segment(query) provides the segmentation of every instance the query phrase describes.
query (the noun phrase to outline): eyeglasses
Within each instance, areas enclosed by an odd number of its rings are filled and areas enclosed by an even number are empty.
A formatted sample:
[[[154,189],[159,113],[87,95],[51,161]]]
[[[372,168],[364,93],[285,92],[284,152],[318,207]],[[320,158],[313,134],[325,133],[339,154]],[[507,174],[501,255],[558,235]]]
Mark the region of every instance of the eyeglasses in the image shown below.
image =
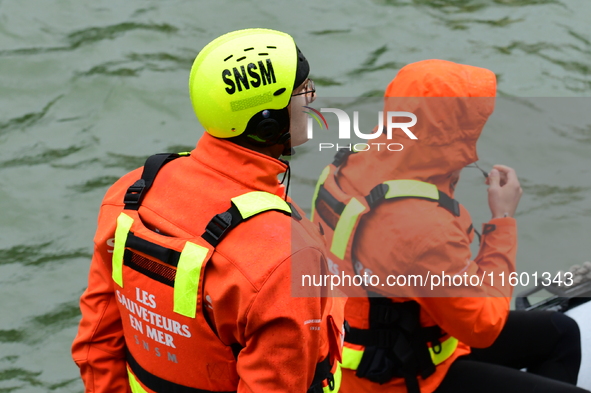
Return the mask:
[[[303,92],[292,94],[292,96],[306,95],[310,95],[309,101],[307,102],[311,102],[314,101],[315,97],[315,91],[316,93],[314,81],[308,78]]]
[[[480,170],[486,179],[487,177],[488,179],[488,173],[485,171],[480,167],[478,165],[475,161],[473,164],[465,166],[467,167],[465,168],[476,168]]]

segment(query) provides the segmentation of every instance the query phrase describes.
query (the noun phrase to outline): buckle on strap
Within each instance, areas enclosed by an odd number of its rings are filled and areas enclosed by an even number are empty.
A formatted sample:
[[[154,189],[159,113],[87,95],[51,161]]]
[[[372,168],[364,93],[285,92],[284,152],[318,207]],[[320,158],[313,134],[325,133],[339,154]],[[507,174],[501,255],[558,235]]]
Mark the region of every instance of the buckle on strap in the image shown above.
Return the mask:
[[[375,186],[366,197],[366,200],[371,209],[385,198],[385,196],[389,190],[389,186],[386,184],[380,184],[376,186]]]
[[[344,163],[347,159],[353,152],[350,150],[346,148],[340,148],[334,157],[332,164],[337,167],[338,167]]]
[[[457,217],[460,216],[460,207],[458,201],[452,198],[446,194],[441,191],[439,191],[439,205],[445,208],[445,209],[449,211]]]
[[[124,197],[124,205],[139,205],[144,196],[144,192],[146,188],[146,184],[144,179],[139,179],[132,185],[128,188],[126,193]]]
[[[211,220],[206,227],[205,232],[212,238],[217,242],[221,239],[231,226],[232,222],[232,214],[227,211],[214,216]]]

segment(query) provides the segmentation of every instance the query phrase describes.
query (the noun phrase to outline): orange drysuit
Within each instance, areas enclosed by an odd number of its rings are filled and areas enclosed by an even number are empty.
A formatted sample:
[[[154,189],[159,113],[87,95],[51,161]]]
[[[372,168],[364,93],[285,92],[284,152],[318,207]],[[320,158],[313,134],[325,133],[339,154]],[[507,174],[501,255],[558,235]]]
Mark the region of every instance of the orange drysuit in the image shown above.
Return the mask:
[[[160,370],[152,370],[158,377],[182,384],[195,369],[205,370],[208,383],[196,386],[216,386],[215,381],[222,379],[224,388],[235,379],[233,389],[239,392],[306,392],[312,383],[317,364],[329,357],[334,366],[338,358],[343,318],[342,304],[314,288],[304,289],[299,294],[307,297],[293,297],[291,285],[292,263],[298,263],[296,269],[308,269],[311,274],[326,273],[323,242],[317,228],[306,219],[294,220],[279,212],[271,211],[254,216],[231,230],[216,248],[205,268],[203,290],[203,312],[222,345],[239,349],[236,360],[230,356],[226,363],[213,363],[217,355],[197,351],[187,356],[178,348],[187,338],[197,343],[204,337],[192,336],[190,322],[182,326],[159,311],[161,297],[169,296],[157,292],[158,286],[131,289],[131,298],[123,297],[112,277],[113,241],[117,218],[122,213],[125,191],[141,176],[141,168],[124,176],[108,190],[100,210],[88,286],[81,298],[82,319],[72,349],[74,362],[79,366],[87,392],[130,392],[125,356],[126,350],[133,350],[135,359],[140,365],[155,356],[169,359]],[[210,218],[230,208],[230,199],[252,191],[264,191],[284,198],[285,190],[276,177],[288,167],[280,161],[205,133],[189,156],[172,161],[161,169],[138,211],[141,219],[152,231],[182,238],[201,236]],[[145,281],[125,266],[126,284]],[[227,370],[227,364],[235,364],[235,370]],[[134,315],[128,316],[121,316],[127,309]]]
[[[420,320],[422,327],[438,325],[446,334],[460,341],[453,354],[437,366],[435,373],[425,379],[418,377],[421,393],[433,392],[441,382],[455,358],[470,352],[470,346],[482,348],[491,345],[505,324],[510,305],[511,287],[499,285],[498,276],[504,272],[505,276],[514,271],[517,244],[516,221],[510,217],[493,219],[486,224],[478,255],[472,261],[470,247],[474,232],[468,212],[462,206],[458,217],[430,201],[414,198],[384,200],[361,218],[355,234],[353,254],[357,273],[369,272],[378,276],[418,274],[424,277],[444,271],[449,275],[468,273],[484,277],[482,286],[429,290],[424,288],[372,287],[373,291],[397,301],[415,300],[420,306]],[[398,128],[390,141],[383,134],[375,143],[402,142],[403,151],[393,152],[386,149],[365,151],[352,154],[335,175],[336,183],[345,194],[362,198],[381,182],[397,179],[411,179],[433,184],[440,190],[453,198],[454,187],[452,174],[477,160],[476,143],[484,125],[493,110],[496,85],[495,75],[490,70],[438,60],[430,60],[406,65],[386,89],[385,110],[414,112],[418,120],[411,130],[418,139],[412,141]],[[406,392],[404,380],[396,377],[383,385],[356,376],[353,370],[343,369],[342,391],[346,393],[373,392]],[[352,297],[347,301],[345,318],[353,328],[369,329],[367,298]],[[498,280],[492,284],[490,273]]]

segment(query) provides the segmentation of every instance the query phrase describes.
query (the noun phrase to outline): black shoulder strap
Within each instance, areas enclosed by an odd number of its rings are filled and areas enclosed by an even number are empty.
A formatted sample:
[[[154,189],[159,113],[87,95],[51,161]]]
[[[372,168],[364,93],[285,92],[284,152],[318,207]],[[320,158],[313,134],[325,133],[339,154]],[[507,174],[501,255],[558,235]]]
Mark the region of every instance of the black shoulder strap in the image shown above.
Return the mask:
[[[236,205],[233,202],[230,208],[224,212],[214,216],[207,225],[205,231],[201,236],[205,240],[214,247],[218,245],[226,234],[245,220]],[[294,218],[301,220],[301,217],[295,208],[289,202],[288,204],[291,209],[291,214],[281,210],[269,209],[272,210],[277,211],[289,216],[294,215]],[[265,212],[270,210],[260,211],[259,214]]]
[[[173,160],[182,156],[187,156],[190,154],[164,153],[160,153],[150,156],[145,163],[141,179],[137,180],[133,185],[129,187],[125,195],[124,200],[125,205],[124,209],[131,210],[138,210],[146,193],[151,187],[157,174],[164,165]]]
[[[460,216],[460,207],[458,201],[452,198],[445,193],[439,190],[439,202],[438,200],[439,205],[447,210],[455,216],[457,217]]]

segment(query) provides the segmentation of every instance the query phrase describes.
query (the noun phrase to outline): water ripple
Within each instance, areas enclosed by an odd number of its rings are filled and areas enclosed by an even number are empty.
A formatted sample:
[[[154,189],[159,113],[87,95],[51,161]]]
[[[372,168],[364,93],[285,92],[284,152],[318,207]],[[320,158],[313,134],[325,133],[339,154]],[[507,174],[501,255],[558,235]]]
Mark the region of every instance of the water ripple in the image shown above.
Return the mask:
[[[380,47],[369,53],[366,59],[361,65],[361,66],[349,72],[348,75],[352,76],[356,76],[360,75],[364,73],[372,72],[385,69],[393,69],[397,70],[403,67],[407,63],[395,62],[388,62],[380,64],[376,64],[379,59],[384,53],[388,51],[387,45],[385,45]]]
[[[28,345],[36,344],[44,340],[51,339],[52,335],[64,329],[75,326],[79,323],[80,313],[79,300],[77,299],[59,305],[55,308],[43,314],[30,318],[21,326],[17,329],[0,330],[0,342],[13,342],[24,343]]]
[[[440,20],[449,28],[453,30],[465,30],[469,28],[468,25],[471,24],[482,24],[487,25],[493,27],[505,27],[511,24],[521,22],[525,20],[525,18],[513,19],[508,16],[498,19],[494,20],[478,19],[447,19],[442,17],[434,16],[435,18]]]
[[[63,252],[58,252],[51,250],[53,242],[46,242],[32,245],[17,245],[7,249],[0,249],[0,266],[16,263],[28,266],[35,266],[42,265],[49,262],[62,261],[70,259],[81,258],[90,259],[92,256],[86,248],[80,248]]]
[[[548,211],[552,211],[558,206],[564,207],[569,204],[585,200],[586,194],[591,188],[591,187],[568,186],[564,187],[551,185],[539,184],[532,184],[526,179],[519,179],[525,195],[532,196],[533,200],[541,202],[525,210],[518,211],[517,215],[525,215],[538,210]]]
[[[553,132],[560,136],[577,142],[578,143],[591,143],[591,125],[587,125],[586,127],[580,127],[574,126],[567,130],[561,129],[554,127],[551,128]]]
[[[0,123],[0,135],[4,134],[10,131],[18,129],[22,130],[30,127],[36,124],[47,114],[49,110],[57,101],[63,97],[63,95],[59,95],[46,104],[40,111],[28,113],[18,117],[9,120],[5,122]]]
[[[330,86],[339,86],[343,84],[343,83],[337,81],[331,78],[327,77],[311,76],[310,78],[314,81],[317,86],[327,87]]]
[[[351,29],[326,29],[328,30],[312,31],[311,30],[310,34],[315,35],[323,35],[336,34],[347,33],[351,32]]]
[[[372,0],[378,4],[400,7],[401,6],[416,6],[432,8],[444,13],[469,13],[476,12],[488,7],[487,3],[481,0],[472,1],[474,0]]]
[[[132,77],[139,76],[142,70],[147,70],[157,72],[163,72],[179,70],[189,70],[194,59],[194,55],[180,56],[161,52],[159,53],[148,53],[144,54],[132,53],[127,55],[125,60],[110,61],[93,67],[87,71],[77,73],[76,76],[90,76],[94,75],[119,76]]]
[[[50,163],[50,167],[73,170],[77,170],[86,167],[90,167],[97,164],[104,168],[122,168],[128,171],[130,171],[142,166],[145,162],[148,156],[136,156],[112,153],[106,153],[105,157],[86,159],[72,163]],[[172,152],[189,151],[194,148],[189,146],[173,146],[172,149],[166,149]]]
[[[135,156],[122,154],[108,153],[106,159],[102,160],[103,166],[106,168],[112,167],[123,168],[129,171],[133,170],[144,165],[145,161],[148,157],[146,156]]]
[[[372,0],[377,4],[400,7],[403,6],[414,6],[431,8],[446,14],[469,13],[480,11],[491,6],[491,2],[483,0]],[[557,0],[492,0],[492,4],[501,6],[520,7],[538,5],[546,5],[553,4],[560,5],[564,7],[563,3]]]
[[[101,27],[92,27],[75,31],[66,36],[66,40],[69,41],[69,45],[71,49],[75,49],[81,46],[100,41],[109,39],[113,39],[127,32],[137,30],[143,30],[160,32],[165,33],[174,33],[178,31],[178,28],[168,24],[151,24],[131,22],[124,22],[118,24]]]
[[[51,52],[70,51],[77,49],[82,46],[105,40],[112,40],[130,31],[138,30],[153,31],[168,34],[177,32],[178,28],[166,23],[160,24],[154,24],[130,22],[125,22],[117,24],[99,27],[92,27],[74,31],[66,36],[65,39],[69,45],[50,47],[42,47],[24,48],[5,50],[0,51],[0,56],[5,55],[29,55],[42,54]]]
[[[78,152],[86,148],[86,145],[82,145],[78,146],[72,146],[65,148],[47,149],[43,149],[39,152],[21,156],[20,157],[3,161],[0,161],[0,168],[5,168],[21,166],[30,166],[42,164],[47,164]]]
[[[493,0],[496,4],[508,6],[518,7],[534,5],[543,5],[554,4],[564,6],[563,2],[556,0]]]
[[[81,184],[67,187],[81,193],[91,192],[97,189],[102,189],[110,186],[120,178],[116,176],[101,176],[89,180]]]

